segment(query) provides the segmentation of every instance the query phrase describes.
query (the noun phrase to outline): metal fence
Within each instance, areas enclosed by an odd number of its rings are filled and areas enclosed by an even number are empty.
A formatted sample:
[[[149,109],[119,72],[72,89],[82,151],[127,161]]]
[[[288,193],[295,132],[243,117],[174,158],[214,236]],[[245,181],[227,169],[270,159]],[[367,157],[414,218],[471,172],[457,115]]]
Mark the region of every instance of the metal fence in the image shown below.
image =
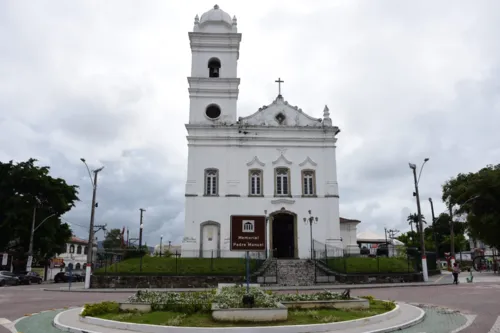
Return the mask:
[[[176,250],[172,252],[159,253],[151,254],[142,252],[135,249],[117,249],[115,250],[99,250],[94,261],[94,274],[99,275],[171,275],[184,276],[207,275],[245,276],[246,272],[246,252],[237,252],[226,250],[192,251],[187,252]],[[249,266],[251,274],[258,270],[265,260],[267,255],[263,252],[249,252]]]
[[[342,248],[332,246],[314,240],[313,247],[313,258],[319,267],[323,266],[336,273],[353,274],[381,274],[404,273],[412,273],[418,271],[416,263],[416,257],[409,252],[407,248],[401,247],[390,248],[386,250],[382,249],[375,255],[370,255],[352,254]]]

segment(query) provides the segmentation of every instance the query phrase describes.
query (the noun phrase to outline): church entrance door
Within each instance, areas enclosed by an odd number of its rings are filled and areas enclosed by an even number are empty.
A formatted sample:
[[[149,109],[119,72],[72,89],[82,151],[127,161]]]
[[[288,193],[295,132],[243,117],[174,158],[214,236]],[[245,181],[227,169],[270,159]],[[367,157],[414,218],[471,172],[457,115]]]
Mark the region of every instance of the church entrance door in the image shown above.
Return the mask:
[[[280,213],[275,215],[274,216],[272,222],[272,247],[275,251],[274,252],[274,256],[278,258],[295,258],[295,242],[296,236],[295,223],[295,219],[293,215],[284,213]]]

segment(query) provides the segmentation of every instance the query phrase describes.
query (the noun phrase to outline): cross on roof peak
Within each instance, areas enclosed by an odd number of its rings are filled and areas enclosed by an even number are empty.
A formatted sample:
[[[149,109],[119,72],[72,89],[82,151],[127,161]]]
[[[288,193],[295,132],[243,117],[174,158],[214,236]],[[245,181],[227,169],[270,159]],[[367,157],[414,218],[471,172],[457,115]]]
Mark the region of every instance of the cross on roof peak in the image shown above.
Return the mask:
[[[283,79],[282,81],[281,78],[277,78],[279,79],[274,81],[279,84],[278,85],[279,92],[278,96],[281,96],[281,83],[284,83]]]

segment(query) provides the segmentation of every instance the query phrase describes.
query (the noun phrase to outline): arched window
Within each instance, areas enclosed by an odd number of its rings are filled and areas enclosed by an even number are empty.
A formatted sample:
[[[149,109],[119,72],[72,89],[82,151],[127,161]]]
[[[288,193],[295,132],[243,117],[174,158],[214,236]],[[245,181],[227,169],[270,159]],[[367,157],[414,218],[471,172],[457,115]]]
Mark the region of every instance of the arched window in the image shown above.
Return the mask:
[[[205,172],[205,195],[210,196],[217,196],[218,194],[218,170],[216,169],[206,169]]]
[[[72,264],[74,263],[70,263],[68,266],[68,270],[73,270],[74,265]]]
[[[77,263],[75,267],[76,270],[80,270],[81,268],[81,264],[79,263]]]
[[[77,248],[77,254],[82,254],[82,246],[78,245]]]
[[[212,78],[218,78],[221,66],[221,63],[219,59],[217,58],[211,58],[208,63],[209,73],[209,77]]]
[[[69,248],[69,252],[73,254],[75,251],[75,247],[72,243]]]
[[[316,194],[315,183],[315,174],[314,170],[303,170],[302,173],[302,184],[303,196],[313,196]]]
[[[254,196],[261,196],[263,192],[262,189],[262,170],[250,170],[250,175],[249,173],[250,178],[249,195]]]
[[[87,255],[87,246],[84,246],[83,250],[83,254],[86,255]]]
[[[276,168],[275,171],[275,194],[278,196],[289,196],[290,194],[289,170],[288,168]]]

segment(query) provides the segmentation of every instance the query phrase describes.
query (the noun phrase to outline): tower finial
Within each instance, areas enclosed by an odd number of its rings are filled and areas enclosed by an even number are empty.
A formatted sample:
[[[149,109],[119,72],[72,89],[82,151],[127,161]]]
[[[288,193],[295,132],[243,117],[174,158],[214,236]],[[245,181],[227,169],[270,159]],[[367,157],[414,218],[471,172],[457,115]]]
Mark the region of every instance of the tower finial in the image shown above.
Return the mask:
[[[215,11],[216,10],[220,9],[219,8],[219,7],[216,3],[214,6]]]
[[[326,104],[323,113],[323,125],[328,126],[332,126],[332,121],[330,117],[329,109],[327,105]]]
[[[232,25],[235,26],[237,25],[237,19],[235,15],[234,14],[232,21]]]
[[[197,25],[199,24],[199,16],[197,15],[196,14],[194,24]]]

